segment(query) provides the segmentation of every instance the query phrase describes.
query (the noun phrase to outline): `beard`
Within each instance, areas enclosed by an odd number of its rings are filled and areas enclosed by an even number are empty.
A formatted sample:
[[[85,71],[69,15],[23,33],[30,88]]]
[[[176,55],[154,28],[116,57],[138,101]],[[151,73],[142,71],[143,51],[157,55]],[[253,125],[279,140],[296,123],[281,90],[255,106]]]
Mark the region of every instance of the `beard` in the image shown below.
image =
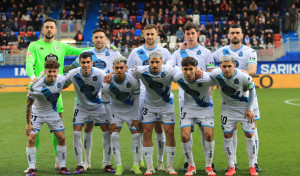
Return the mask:
[[[238,39],[234,41],[232,40],[229,42],[235,45],[239,44],[240,43],[242,42]]]
[[[54,36],[55,35],[49,36],[45,35],[45,38],[49,40],[53,38]]]

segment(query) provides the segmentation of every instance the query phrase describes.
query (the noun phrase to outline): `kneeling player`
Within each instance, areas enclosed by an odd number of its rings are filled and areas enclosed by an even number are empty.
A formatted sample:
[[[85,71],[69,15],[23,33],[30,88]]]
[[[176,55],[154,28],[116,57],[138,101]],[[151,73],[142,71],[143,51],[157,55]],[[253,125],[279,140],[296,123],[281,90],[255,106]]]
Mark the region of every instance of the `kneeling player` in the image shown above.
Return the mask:
[[[64,125],[57,111],[57,101],[60,94],[66,82],[66,78],[58,74],[59,63],[55,60],[52,59],[45,62],[45,72],[46,76],[41,79],[33,85],[28,94],[26,113],[27,124],[26,125],[26,134],[28,137],[28,141],[26,150],[28,163],[29,163],[29,171],[27,172],[27,176],[32,176],[36,175],[35,164],[36,166],[36,150],[35,141],[38,133],[41,129],[42,125],[45,123],[49,126],[50,132],[55,134],[58,142],[57,148],[58,158],[58,163],[61,168],[59,173],[65,175],[69,175],[71,174],[66,167],[66,162],[67,148],[65,144]]]
[[[175,82],[184,90],[184,105],[181,112],[181,133],[182,147],[185,155],[188,161],[189,167],[188,172],[184,175],[189,176],[195,174],[196,170],[192,152],[192,144],[190,140],[191,131],[195,123],[201,123],[205,136],[205,148],[204,148],[206,164],[206,173],[210,176],[216,175],[213,171],[211,165],[212,165],[214,149],[214,145],[213,130],[214,124],[213,103],[210,97],[209,92],[209,87],[216,83],[210,78],[209,74],[204,72],[202,79],[196,79],[195,75],[197,62],[193,57],[186,57],[181,61],[182,68],[182,72],[177,73],[172,80]]]
[[[133,162],[133,166],[131,170],[136,174],[143,174],[139,168],[140,144],[140,124],[138,115],[139,103],[139,98],[140,88],[139,81],[131,75],[126,73],[127,69],[126,62],[126,58],[122,57],[116,57],[113,62],[114,73],[112,76],[112,80],[110,84],[103,84],[102,95],[102,102],[105,103],[105,108],[108,116],[110,120],[111,144],[112,151],[117,167],[115,175],[121,175],[124,171],[122,166],[121,159],[120,146],[119,137],[123,122],[125,121],[130,129],[132,136],[132,144]]]
[[[249,161],[249,171],[251,176],[255,176],[258,175],[255,169],[254,164],[255,154],[256,152],[255,147],[255,143],[253,135],[254,129],[254,120],[253,105],[255,97],[255,86],[253,82],[251,77],[247,74],[235,68],[234,58],[229,55],[225,55],[220,58],[220,68],[216,69],[211,72],[211,77],[217,82],[220,87],[222,97],[221,112],[221,117],[222,127],[224,134],[224,149],[228,162],[229,171],[225,175],[231,176],[236,174],[234,163],[233,143],[232,138],[236,123],[240,122],[244,131],[246,139],[246,145]],[[250,91],[243,92],[244,88],[248,89]]]

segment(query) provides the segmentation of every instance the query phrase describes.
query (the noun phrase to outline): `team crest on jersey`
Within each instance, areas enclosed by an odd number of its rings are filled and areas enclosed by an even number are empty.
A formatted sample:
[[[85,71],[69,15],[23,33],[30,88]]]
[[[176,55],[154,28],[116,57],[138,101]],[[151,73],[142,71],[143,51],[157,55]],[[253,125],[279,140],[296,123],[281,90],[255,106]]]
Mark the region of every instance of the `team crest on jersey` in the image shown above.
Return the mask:
[[[93,81],[97,81],[98,79],[97,75],[96,77],[95,75],[93,78]]]
[[[230,55],[229,51],[227,50],[229,49],[224,49],[222,51],[224,56],[225,55]]]
[[[61,83],[58,83],[57,86],[57,88],[61,88]]]
[[[243,56],[243,52],[242,51],[239,53],[239,57],[242,57]]]
[[[148,60],[144,60],[146,61],[143,61],[143,65],[149,65],[149,61]]]
[[[234,84],[239,84],[239,80],[237,78],[234,80]]]
[[[198,50],[197,53],[197,55],[201,55],[201,50]]]
[[[204,85],[202,83],[198,83],[198,87],[202,87]]]
[[[60,48],[56,45],[55,44],[55,49],[58,50]]]
[[[161,74],[161,78],[164,78],[166,75],[163,71]]]
[[[126,85],[127,88],[130,88],[131,86],[132,85],[128,82]]]
[[[110,56],[110,54],[107,50],[105,54],[106,56]]]
[[[234,62],[236,66],[237,69],[239,67],[239,63],[236,59]]]
[[[58,56],[55,55],[51,53],[45,57],[45,61],[52,59],[54,59],[58,61]]]
[[[99,60],[94,61],[94,67],[96,67],[100,69],[105,69],[107,65],[106,62],[103,61],[98,59]]]

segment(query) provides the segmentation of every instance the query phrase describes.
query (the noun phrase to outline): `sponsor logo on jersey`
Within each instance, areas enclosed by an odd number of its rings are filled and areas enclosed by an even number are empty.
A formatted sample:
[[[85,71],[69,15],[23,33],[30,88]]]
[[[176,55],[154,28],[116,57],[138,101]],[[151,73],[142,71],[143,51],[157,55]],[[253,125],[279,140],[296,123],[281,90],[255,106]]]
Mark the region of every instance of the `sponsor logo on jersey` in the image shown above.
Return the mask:
[[[146,59],[143,63],[143,65],[149,65],[149,61],[147,60]]]
[[[99,60],[94,61],[94,67],[96,67],[100,69],[105,69],[107,65],[106,62],[103,61],[98,59]]]
[[[42,48],[41,46],[39,50],[44,50],[43,46]]]
[[[51,53],[45,57],[45,61],[52,59],[54,59],[58,61],[58,56],[55,55]]]

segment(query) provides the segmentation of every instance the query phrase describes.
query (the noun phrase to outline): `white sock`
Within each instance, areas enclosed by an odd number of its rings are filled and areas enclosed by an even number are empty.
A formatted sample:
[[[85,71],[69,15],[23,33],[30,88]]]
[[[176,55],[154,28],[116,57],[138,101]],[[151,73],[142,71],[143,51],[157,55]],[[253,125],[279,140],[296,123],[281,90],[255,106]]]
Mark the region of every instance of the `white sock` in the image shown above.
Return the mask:
[[[256,151],[255,146],[255,142],[254,137],[250,138],[246,138],[246,145],[249,161],[249,167],[255,166],[254,165],[255,155]]]
[[[121,161],[120,146],[119,137],[120,133],[116,132],[113,132],[111,135],[111,145],[112,151],[114,158],[115,161],[117,166],[122,165]]]
[[[140,152],[140,133],[134,133],[136,134],[132,134],[132,145],[133,161],[134,166],[135,164],[139,164]]]
[[[192,131],[190,134],[190,138],[189,142],[191,146],[193,146],[193,142]],[[189,161],[188,160],[186,156],[185,157],[185,163]],[[181,141],[181,143],[182,143],[182,142]],[[191,149],[191,151],[192,151],[192,150]]]
[[[36,147],[26,147],[27,161],[28,159],[29,168],[31,169],[35,169],[36,163]]]
[[[154,147],[153,146],[151,147],[143,147],[144,154],[147,165],[147,167],[151,165],[153,165],[153,151]]]
[[[94,133],[90,132],[84,132],[84,149],[85,159],[85,163],[90,164],[91,164],[91,156],[92,140],[92,134]]]
[[[205,151],[205,142],[206,144],[205,136],[202,125],[201,127],[199,127],[201,134],[201,142],[203,149],[203,151]],[[205,157],[205,153],[204,152],[204,157]]]
[[[228,162],[228,166],[230,167],[234,167],[234,162],[233,149],[233,145],[232,138],[228,138],[228,139],[224,137],[224,151]]]
[[[205,153],[206,167],[211,167],[212,165],[214,153],[214,148],[215,142],[214,140],[210,142],[206,141],[205,142]]]
[[[175,155],[176,147],[172,147],[166,146],[167,161],[167,167],[173,167],[173,164]]]
[[[73,131],[73,145],[75,156],[77,162],[77,166],[83,166],[82,157],[82,148],[81,135],[81,131]]]
[[[256,149],[255,159],[255,163],[258,163],[257,160],[259,148],[259,140],[258,136],[257,127],[254,131],[254,137]]]
[[[139,159],[142,163],[144,161],[143,158],[143,133],[140,133],[140,157]]]
[[[111,136],[109,132],[107,130],[106,132],[102,132],[103,136],[102,145],[103,143],[103,165],[110,165],[111,155]]]
[[[164,132],[161,134],[156,133],[156,137],[157,153],[157,160],[163,162],[164,153],[165,145],[165,136]]]
[[[238,144],[237,139],[237,131],[239,130],[234,130],[233,133],[233,138],[232,136],[233,142],[233,151],[234,159],[234,163],[237,164],[237,159],[236,155],[237,149],[237,142]]]
[[[61,146],[57,145],[57,146],[58,162],[61,168],[66,167],[66,163],[67,151],[67,147],[65,146]]]
[[[186,162],[188,162],[189,166],[191,166],[195,167],[194,159],[193,158],[192,147],[190,140],[190,141],[189,141],[185,143],[181,142],[185,157]]]

